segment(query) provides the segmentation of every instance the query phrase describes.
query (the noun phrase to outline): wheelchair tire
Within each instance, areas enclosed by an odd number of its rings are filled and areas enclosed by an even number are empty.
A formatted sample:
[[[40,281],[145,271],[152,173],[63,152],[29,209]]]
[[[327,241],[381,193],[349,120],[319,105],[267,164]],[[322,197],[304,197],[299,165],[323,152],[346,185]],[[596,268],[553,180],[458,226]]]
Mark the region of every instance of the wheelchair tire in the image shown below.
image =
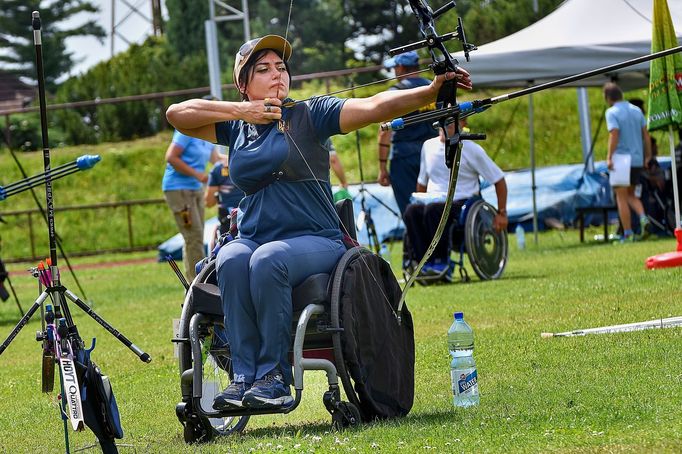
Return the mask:
[[[466,220],[464,234],[465,248],[471,265],[475,272],[481,280],[498,279],[503,273],[507,262],[508,250],[507,231],[497,232],[492,228],[493,220],[497,212],[493,206],[482,200],[478,200],[470,207]]]
[[[209,326],[203,324],[199,330],[199,341],[202,346],[203,371],[202,388],[203,393],[201,405],[210,407],[216,394],[228,386],[232,378],[232,372],[229,346],[215,325]],[[248,422],[249,416],[206,417],[197,409],[193,408],[193,402],[186,402],[184,415],[178,415],[183,420],[185,441],[189,443],[210,441],[214,436],[225,436],[242,431]],[[193,307],[191,298],[186,298],[183,307],[179,329],[179,338],[184,339],[189,339],[189,333],[190,321],[195,312]],[[180,377],[186,371],[192,369],[193,365],[192,350],[189,341],[179,343],[179,365]],[[195,283],[207,283],[216,284],[215,260],[206,265],[196,278]],[[183,389],[183,401],[188,392]],[[183,386],[192,387],[190,383]]]
[[[402,308],[398,322],[397,305],[402,291],[389,264],[380,257],[363,247],[356,247],[347,251],[342,257],[333,274],[330,313],[332,328],[343,330],[334,332],[332,339],[336,366],[349,402],[359,410],[363,421],[403,416],[410,412],[414,398],[414,364],[415,360],[413,324],[411,315],[405,304]]]

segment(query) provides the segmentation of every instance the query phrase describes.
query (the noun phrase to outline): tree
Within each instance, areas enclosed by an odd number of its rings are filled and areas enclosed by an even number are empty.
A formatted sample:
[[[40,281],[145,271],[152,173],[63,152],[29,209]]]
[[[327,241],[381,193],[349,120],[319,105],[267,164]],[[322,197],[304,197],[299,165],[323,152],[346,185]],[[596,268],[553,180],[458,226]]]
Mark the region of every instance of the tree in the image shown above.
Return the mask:
[[[205,56],[205,27],[204,23],[209,17],[209,11],[208,0],[166,0],[166,5],[169,16],[166,26],[166,34],[169,44],[180,57],[196,56],[197,52]]]
[[[440,34],[456,30],[458,16],[462,17],[468,41],[480,45],[501,38],[517,31],[540,19],[555,9],[562,0],[539,0],[539,10],[537,14],[533,13],[532,0],[457,0],[457,6],[435,21]],[[353,29],[352,37],[359,43],[360,51],[368,61],[378,63],[386,56],[389,49],[422,39],[413,13],[406,1],[387,0],[345,0],[347,14]],[[434,11],[450,1],[444,0],[428,1]],[[445,44],[453,51],[460,50],[456,42]]]
[[[61,76],[67,73],[74,63],[73,53],[66,51],[66,40],[71,37],[80,36],[94,36],[102,40],[106,35],[105,30],[90,18],[75,28],[61,28],[60,24],[82,13],[96,13],[100,10],[90,0],[25,1],[27,0],[3,0],[0,12],[0,64],[7,70],[31,80],[35,80],[35,51],[31,23],[31,11],[40,11],[42,26],[41,30],[43,47],[43,66],[47,90],[53,90]]]

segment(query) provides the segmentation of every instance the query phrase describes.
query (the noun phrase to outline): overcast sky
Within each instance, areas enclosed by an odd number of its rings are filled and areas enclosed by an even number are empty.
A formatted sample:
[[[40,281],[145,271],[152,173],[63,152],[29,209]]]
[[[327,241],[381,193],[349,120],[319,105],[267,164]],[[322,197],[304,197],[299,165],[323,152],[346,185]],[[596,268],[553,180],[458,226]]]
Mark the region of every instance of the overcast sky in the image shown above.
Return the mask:
[[[103,60],[108,60],[111,56],[112,0],[92,0],[100,8],[100,12],[96,15],[96,19],[108,35],[101,43],[95,38],[71,38],[67,40],[67,46],[69,51],[73,52],[73,56],[76,63],[71,72],[72,76],[85,72],[90,67]],[[142,43],[146,37],[153,33],[151,22],[151,0],[128,0],[129,4],[137,8],[147,19],[134,12],[121,0],[115,0],[115,20],[117,35],[123,35],[128,42],[135,43]],[[123,51],[129,46],[120,36],[114,36],[114,54]],[[76,26],[83,23],[87,19],[87,15],[83,14],[75,17],[70,21],[64,23],[65,26]],[[165,2],[162,1],[165,16]],[[48,43],[43,43],[47,51]]]

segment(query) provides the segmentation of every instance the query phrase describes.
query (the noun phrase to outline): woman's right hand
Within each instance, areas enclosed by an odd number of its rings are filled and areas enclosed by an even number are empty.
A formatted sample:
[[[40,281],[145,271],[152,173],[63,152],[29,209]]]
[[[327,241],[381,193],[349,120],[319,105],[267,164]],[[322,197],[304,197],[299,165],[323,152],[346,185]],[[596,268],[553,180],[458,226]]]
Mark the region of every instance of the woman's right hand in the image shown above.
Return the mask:
[[[266,98],[262,100],[246,101],[240,104],[241,112],[240,116],[243,121],[254,124],[268,124],[274,121],[279,121],[282,117],[281,100],[276,98]]]

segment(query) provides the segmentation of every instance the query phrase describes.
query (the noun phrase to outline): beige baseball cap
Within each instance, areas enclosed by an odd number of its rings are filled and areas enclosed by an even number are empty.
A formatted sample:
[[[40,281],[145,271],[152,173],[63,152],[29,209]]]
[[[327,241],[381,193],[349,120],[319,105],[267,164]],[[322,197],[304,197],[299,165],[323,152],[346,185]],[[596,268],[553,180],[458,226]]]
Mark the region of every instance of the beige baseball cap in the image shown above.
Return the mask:
[[[238,86],[239,74],[254,53],[263,49],[271,49],[283,54],[283,58],[285,62],[289,60],[293,50],[291,44],[285,39],[278,35],[267,35],[260,38],[253,39],[243,44],[236,55],[233,76],[234,85]]]

